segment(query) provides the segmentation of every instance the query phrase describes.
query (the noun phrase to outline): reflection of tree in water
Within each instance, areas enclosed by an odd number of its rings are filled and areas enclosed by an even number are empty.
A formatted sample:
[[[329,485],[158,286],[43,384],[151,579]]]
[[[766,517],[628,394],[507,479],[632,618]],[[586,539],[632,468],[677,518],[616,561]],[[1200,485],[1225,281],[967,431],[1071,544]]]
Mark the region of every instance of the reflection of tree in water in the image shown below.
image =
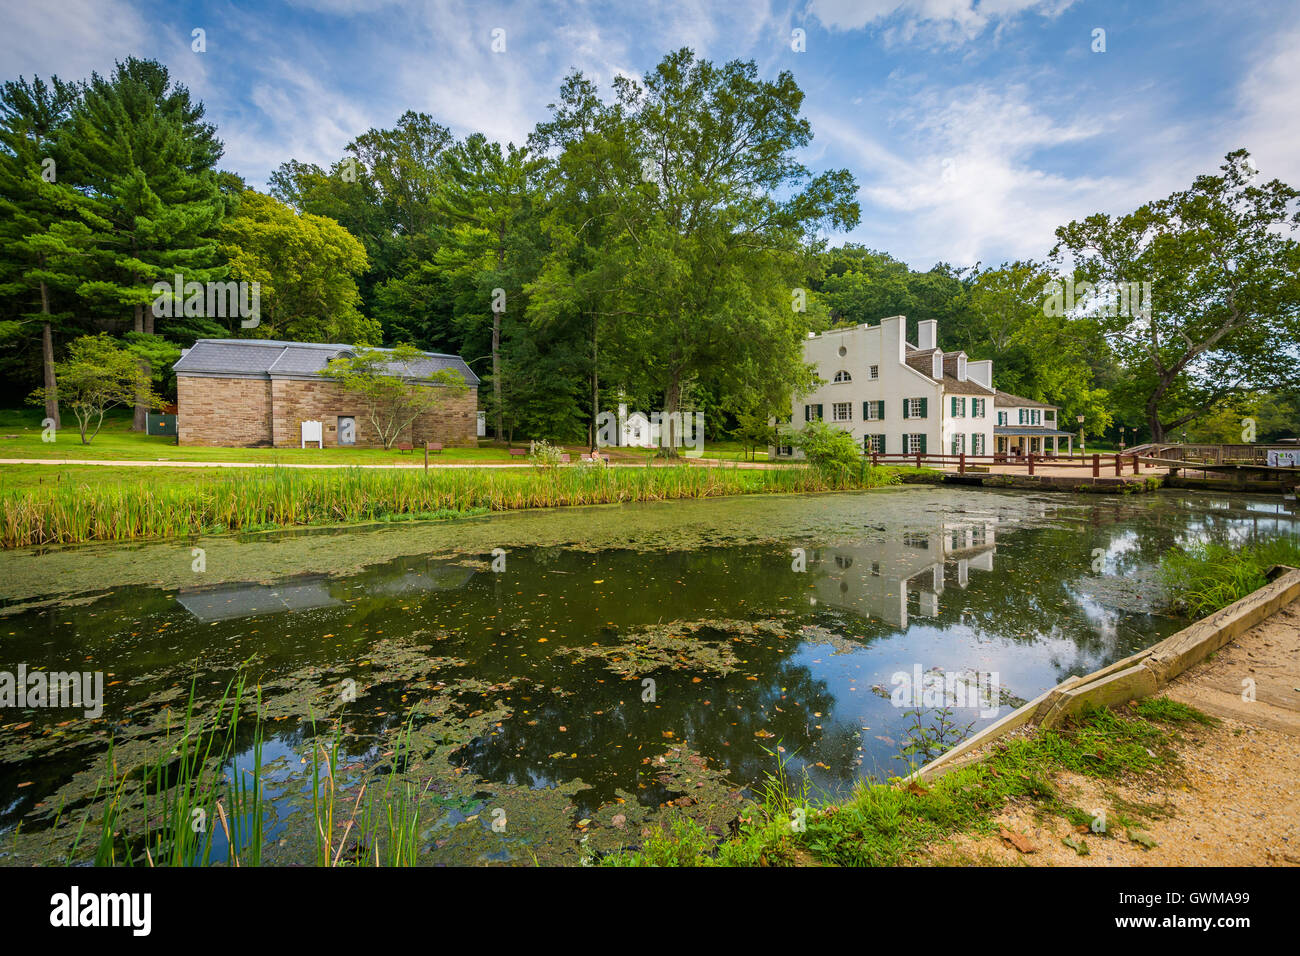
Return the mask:
[[[684,745],[708,759],[709,768],[742,788],[760,780],[773,767],[766,749],[781,741],[788,750],[805,749],[816,741],[814,712],[828,713],[835,704],[823,681],[783,659],[799,646],[793,640],[772,648],[747,646],[745,654],[755,672],[768,675],[755,682],[739,672],[726,678],[660,669],[654,673],[657,700],[643,703],[641,680],[617,680],[595,662],[581,664],[585,674],[574,674],[574,685],[592,689],[579,700],[538,687],[519,697],[514,713],[494,734],[473,739],[452,755],[452,761],[489,780],[533,787],[550,786],[580,777],[590,788],[577,796],[584,813],[614,799],[618,790],[635,795],[642,804],[656,805],[672,797],[658,782],[654,759],[670,746]]]

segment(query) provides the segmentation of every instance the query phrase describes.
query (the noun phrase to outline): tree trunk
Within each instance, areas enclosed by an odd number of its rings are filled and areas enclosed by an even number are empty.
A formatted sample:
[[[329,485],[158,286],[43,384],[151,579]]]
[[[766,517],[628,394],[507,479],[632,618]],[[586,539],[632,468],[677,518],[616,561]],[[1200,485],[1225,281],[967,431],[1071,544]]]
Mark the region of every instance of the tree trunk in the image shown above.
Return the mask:
[[[681,385],[679,377],[674,375],[665,393],[665,406],[664,413],[668,434],[666,447],[663,443],[663,435],[661,430],[661,447],[666,458],[674,459],[678,457],[676,428],[678,411],[681,397]]]
[[[594,455],[598,450],[599,383],[598,374],[598,317],[593,313],[592,318],[592,361],[591,382],[592,416],[589,424],[590,442],[590,450]]]
[[[147,430],[147,405],[138,401],[134,408],[133,431],[142,432]],[[134,331],[144,333],[144,305],[136,304],[134,308]],[[146,373],[150,372],[149,364],[142,359],[139,365]]]
[[[61,421],[57,393],[57,384],[54,369],[54,356],[51,323],[47,319],[42,326],[42,344],[45,417],[52,420],[56,429],[61,428]],[[42,313],[48,317],[49,313],[49,301],[47,284],[42,281],[40,287],[42,306]]]
[[[504,431],[503,426],[502,390],[501,386],[499,349],[500,341],[500,317],[501,313],[494,310],[493,315],[492,340],[492,352],[493,386],[495,424],[494,437],[499,443],[502,439]]]

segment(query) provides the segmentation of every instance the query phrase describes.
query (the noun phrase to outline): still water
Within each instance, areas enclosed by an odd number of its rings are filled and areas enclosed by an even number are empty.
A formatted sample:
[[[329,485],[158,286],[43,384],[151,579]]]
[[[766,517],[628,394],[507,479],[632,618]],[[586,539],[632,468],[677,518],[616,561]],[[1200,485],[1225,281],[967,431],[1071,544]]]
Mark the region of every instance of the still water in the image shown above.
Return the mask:
[[[828,797],[845,793],[856,781],[906,773],[918,727],[936,727],[936,707],[894,705],[902,677],[941,672],[994,691],[944,709],[951,743],[1064,679],[1136,652],[1186,624],[1165,612],[1152,568],[1172,545],[1297,533],[1297,519],[1281,500],[1168,492],[1127,497],[1058,496],[916,486],[854,494],[761,497],[587,508],[388,528],[4,555],[0,560],[0,670],[102,671],[103,714],[48,708],[0,709],[0,864],[54,859],[93,801],[111,739],[120,765],[152,756],[193,692],[200,707],[210,707],[242,665],[261,694],[271,795],[269,862],[309,860],[311,838],[304,835],[304,762],[317,734],[343,731],[342,779],[385,768],[397,734],[410,723],[410,759],[399,769],[424,791],[420,858],[429,862],[573,862],[581,852],[632,845],[668,806],[720,828],[779,761]],[[199,571],[191,547],[205,547]]]

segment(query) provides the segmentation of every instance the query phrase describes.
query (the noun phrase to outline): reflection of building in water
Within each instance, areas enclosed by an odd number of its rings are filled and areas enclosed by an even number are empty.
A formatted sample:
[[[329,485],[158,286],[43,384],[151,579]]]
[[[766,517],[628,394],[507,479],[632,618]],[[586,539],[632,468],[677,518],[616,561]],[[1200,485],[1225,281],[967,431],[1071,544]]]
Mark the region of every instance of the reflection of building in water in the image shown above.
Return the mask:
[[[814,591],[817,601],[879,619],[903,629],[908,625],[909,601],[914,598],[919,616],[932,617],[939,615],[939,598],[948,583],[965,589],[971,570],[992,571],[995,548],[993,524],[955,524],[930,531],[905,533],[901,539],[869,544],[823,548],[810,551],[808,572],[815,577]]]
[[[200,588],[182,588],[177,595],[177,601],[200,621],[206,623],[281,612],[339,605],[344,602],[330,594],[328,589],[329,579],[324,575],[305,578],[299,578],[277,585],[231,584]]]
[[[342,605],[345,601],[330,592],[331,578],[325,574],[295,578],[276,585],[237,583],[198,588],[181,588],[176,600],[199,620],[205,623],[262,615]],[[358,578],[349,579],[352,584],[361,584],[361,593],[368,596],[400,596],[415,593],[458,589],[464,587],[475,573],[474,568],[452,561],[426,559],[418,562],[401,562],[370,570]]]

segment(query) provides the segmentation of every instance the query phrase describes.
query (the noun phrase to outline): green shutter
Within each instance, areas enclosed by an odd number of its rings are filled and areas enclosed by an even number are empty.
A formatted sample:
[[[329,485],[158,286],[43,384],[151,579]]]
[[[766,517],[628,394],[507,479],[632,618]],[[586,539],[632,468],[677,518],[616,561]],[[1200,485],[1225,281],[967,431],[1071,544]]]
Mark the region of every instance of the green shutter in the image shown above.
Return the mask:
[[[876,403],[877,405],[877,416],[880,420],[884,420],[884,408],[885,404],[883,400],[881,400]]]
[[[950,400],[951,402],[951,409],[950,414],[952,418],[957,416],[957,396],[952,396]]]
[[[883,433],[878,436],[879,444],[879,452],[883,454],[887,453],[887,446],[886,437]]]
[[[910,418],[910,399],[903,399],[903,417],[905,420]]]
[[[921,404],[919,418],[928,418],[928,399],[923,396],[920,400]]]
[[[928,452],[927,445],[927,437],[925,433],[919,434],[920,444],[920,452],[925,455]]]
[[[815,410],[816,419],[820,421],[824,419],[824,412],[822,404],[817,404],[814,406]]]

